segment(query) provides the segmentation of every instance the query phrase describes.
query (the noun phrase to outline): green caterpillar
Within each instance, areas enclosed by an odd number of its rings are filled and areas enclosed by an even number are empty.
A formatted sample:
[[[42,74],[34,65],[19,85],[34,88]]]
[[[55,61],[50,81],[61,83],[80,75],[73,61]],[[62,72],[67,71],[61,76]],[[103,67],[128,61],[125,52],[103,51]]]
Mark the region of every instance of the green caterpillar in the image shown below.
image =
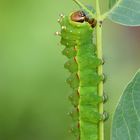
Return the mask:
[[[61,19],[57,19],[61,26],[61,32],[56,32],[56,34],[61,36],[61,44],[65,46],[66,46],[62,53],[69,59],[65,64],[64,67],[69,70],[70,74],[69,79],[68,77],[67,82],[73,90],[73,91],[69,98],[75,108],[70,114],[72,116],[73,120],[73,124],[72,131],[77,138],[79,140],[99,140],[99,121],[101,121],[105,119],[105,115],[101,114],[99,114],[98,110],[98,104],[104,101],[105,98],[98,96],[98,84],[105,79],[103,75],[98,75],[98,74],[97,70],[98,66],[103,64],[103,61],[98,58],[96,52],[96,46],[93,42],[93,34],[94,28],[96,25],[96,20],[88,18],[83,11],[72,12],[69,16],[65,16],[61,15]]]

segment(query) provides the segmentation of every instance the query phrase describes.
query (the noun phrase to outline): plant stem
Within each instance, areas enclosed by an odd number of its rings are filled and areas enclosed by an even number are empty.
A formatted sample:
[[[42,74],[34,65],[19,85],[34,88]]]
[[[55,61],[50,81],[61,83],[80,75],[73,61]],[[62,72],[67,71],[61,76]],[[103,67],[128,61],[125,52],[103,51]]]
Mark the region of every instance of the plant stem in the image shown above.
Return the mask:
[[[102,29],[98,23],[97,28],[97,54],[98,58],[102,59]],[[99,126],[99,138],[100,136],[99,140],[104,140],[104,122],[102,121],[100,121]],[[103,95],[103,81],[101,81],[98,86],[98,94],[101,98]],[[103,75],[103,67],[101,64],[98,68],[98,73],[99,75]],[[103,103],[100,103],[99,106],[99,113],[102,114],[103,114]]]
[[[96,39],[97,43],[97,54],[98,58],[102,60],[102,53],[103,55],[102,50],[102,27],[100,21],[101,21],[100,8],[99,4],[99,0],[96,0],[96,15],[97,13],[96,17],[97,21],[96,31],[96,35],[97,39],[96,37],[97,41]],[[99,140],[104,140],[104,122],[102,121],[100,121],[99,126]],[[102,97],[103,95],[103,81],[101,81],[98,86],[98,95]],[[103,75],[103,67],[101,64],[98,68],[98,73],[99,75]],[[103,114],[103,103],[100,103],[99,106],[99,113],[102,114]]]

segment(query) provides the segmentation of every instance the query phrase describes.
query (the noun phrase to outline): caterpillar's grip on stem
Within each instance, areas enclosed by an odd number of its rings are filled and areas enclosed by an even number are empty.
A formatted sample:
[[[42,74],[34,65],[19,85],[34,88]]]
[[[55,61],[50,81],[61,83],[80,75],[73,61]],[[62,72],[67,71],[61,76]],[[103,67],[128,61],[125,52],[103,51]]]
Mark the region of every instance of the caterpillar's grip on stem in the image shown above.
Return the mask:
[[[99,140],[99,125],[100,121],[104,120],[105,116],[104,115],[99,113],[99,103],[103,103],[103,97],[98,95],[98,84],[102,82],[104,80],[104,76],[99,74],[98,67],[102,65],[102,60],[97,57],[97,48],[95,44],[93,44],[93,34],[94,28],[96,25],[96,20],[92,19],[89,19],[82,11],[79,11],[72,13],[68,16],[63,16],[58,20],[61,26],[61,33],[58,34],[61,35],[61,44],[65,46],[65,48],[62,53],[70,59],[65,63],[64,67],[69,70],[70,74],[69,79],[68,77],[67,82],[73,90],[73,91],[69,98],[75,108],[70,114],[72,116],[73,120],[73,126],[72,130],[77,138],[77,139],[84,140]]]

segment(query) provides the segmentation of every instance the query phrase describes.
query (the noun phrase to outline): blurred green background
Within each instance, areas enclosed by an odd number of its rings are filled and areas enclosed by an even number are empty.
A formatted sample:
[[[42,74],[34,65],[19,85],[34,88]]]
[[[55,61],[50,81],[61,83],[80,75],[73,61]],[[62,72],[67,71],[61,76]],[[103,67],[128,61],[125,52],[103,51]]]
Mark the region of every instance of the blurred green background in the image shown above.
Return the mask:
[[[71,140],[76,139],[67,131],[70,129],[71,119],[66,113],[70,111],[72,107],[67,98],[71,91],[69,87],[65,82],[66,77],[68,77],[68,72],[63,67],[64,62],[67,60],[61,53],[64,47],[59,44],[60,37],[54,36],[54,32],[60,30],[60,28],[57,22],[59,13],[67,14],[72,11],[78,8],[71,0],[61,0],[57,1],[53,0],[0,0],[0,139],[3,140]],[[108,20],[106,20],[103,25],[103,46],[105,63],[104,68],[104,72],[107,77],[107,81],[105,84],[105,91],[109,96],[109,100],[105,105],[105,110],[110,113],[110,117],[108,121],[105,122],[105,140],[110,140],[110,130],[112,115],[116,104],[125,86],[139,67],[140,67],[140,42],[139,38],[140,34],[140,28],[132,27],[125,27],[115,24]],[[107,1],[101,1],[103,11],[107,10]],[[85,3],[93,5],[93,0],[83,0]]]

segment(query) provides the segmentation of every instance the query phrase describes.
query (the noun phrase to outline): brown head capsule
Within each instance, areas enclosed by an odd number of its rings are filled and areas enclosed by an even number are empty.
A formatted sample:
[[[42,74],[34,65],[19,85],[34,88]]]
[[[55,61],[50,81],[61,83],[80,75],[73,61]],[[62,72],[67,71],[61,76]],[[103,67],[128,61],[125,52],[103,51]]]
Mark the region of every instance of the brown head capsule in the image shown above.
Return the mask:
[[[86,17],[85,13],[82,11],[78,11],[74,12],[71,16],[71,20],[77,22],[84,22]]]
[[[82,11],[78,11],[74,12],[71,16],[71,20],[76,22],[80,22],[83,23],[84,22],[88,22],[91,26],[93,29],[96,25],[97,21],[95,19],[87,17],[85,13]]]

